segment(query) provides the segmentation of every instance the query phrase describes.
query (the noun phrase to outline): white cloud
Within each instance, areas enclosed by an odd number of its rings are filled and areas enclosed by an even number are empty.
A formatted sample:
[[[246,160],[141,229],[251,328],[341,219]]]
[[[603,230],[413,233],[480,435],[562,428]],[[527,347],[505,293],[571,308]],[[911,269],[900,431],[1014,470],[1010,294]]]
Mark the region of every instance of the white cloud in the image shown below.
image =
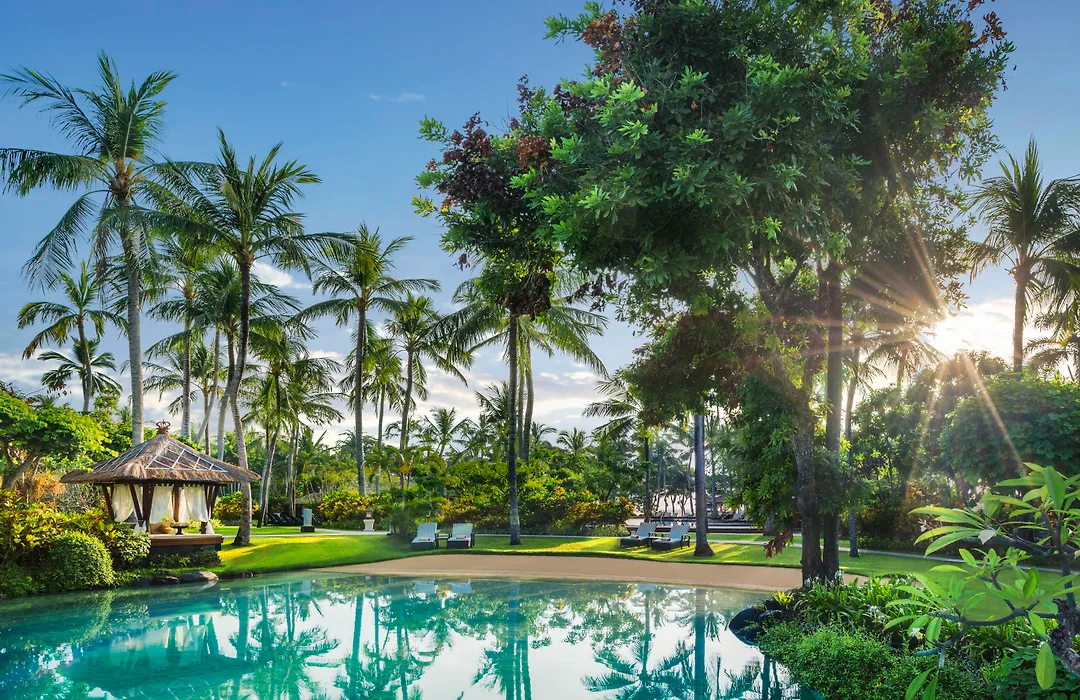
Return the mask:
[[[549,380],[553,382],[558,382],[560,379],[559,375],[554,373],[548,372],[540,372],[539,377]]]
[[[368,97],[372,100],[378,102],[404,103],[411,102],[425,101],[426,98],[424,94],[412,92],[401,92],[395,95],[382,95],[373,93],[369,93]]]
[[[309,287],[309,285],[295,280],[290,274],[271,265],[263,261],[255,261],[252,267],[253,274],[261,281],[267,284],[271,284],[281,288],[302,288]]]
[[[283,88],[290,88],[294,86],[293,82],[288,80],[284,80],[280,82],[280,86]]]

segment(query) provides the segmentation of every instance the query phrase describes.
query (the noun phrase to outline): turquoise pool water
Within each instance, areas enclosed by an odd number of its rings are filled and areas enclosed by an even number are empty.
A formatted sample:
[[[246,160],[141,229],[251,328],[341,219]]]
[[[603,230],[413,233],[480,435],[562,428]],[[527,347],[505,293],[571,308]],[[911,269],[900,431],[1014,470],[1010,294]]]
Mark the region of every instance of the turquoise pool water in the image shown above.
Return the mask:
[[[199,586],[134,589],[33,598],[0,604],[0,698],[149,698],[296,699],[337,698],[381,700],[467,700],[487,698],[510,700],[634,700],[738,698],[768,700],[813,697],[790,682],[785,671],[726,631],[726,619],[761,595],[733,590],[681,588],[640,584],[487,580],[429,580],[357,576],[324,576],[302,573]]]

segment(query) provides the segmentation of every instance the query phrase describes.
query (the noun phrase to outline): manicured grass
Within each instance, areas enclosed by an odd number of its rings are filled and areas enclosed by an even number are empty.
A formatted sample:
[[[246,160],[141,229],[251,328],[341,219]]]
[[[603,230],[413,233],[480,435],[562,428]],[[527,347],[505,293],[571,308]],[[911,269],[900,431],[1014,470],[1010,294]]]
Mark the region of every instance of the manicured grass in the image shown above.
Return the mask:
[[[254,526],[252,528],[252,534],[265,535],[294,534],[300,534],[300,528],[297,526],[285,526],[269,525],[261,528]],[[228,537],[235,536],[237,530],[237,526],[227,526],[223,525],[215,528],[215,533]]]
[[[250,547],[238,548],[226,544],[221,553],[222,563],[220,571],[253,571],[258,573],[381,561],[417,555],[408,546],[388,537],[345,537],[312,535],[307,537],[272,538],[255,538]],[[506,536],[486,536],[480,535],[473,550],[454,550],[457,552],[615,557],[709,564],[737,564],[799,568],[800,552],[798,548],[787,548],[777,556],[766,558],[760,546],[716,542],[712,544],[715,556],[707,558],[694,558],[692,548],[665,552],[654,552],[645,548],[621,549],[616,538],[580,538],[526,537],[520,546],[509,546]],[[852,560],[842,551],[841,564],[845,571],[866,575],[878,575],[904,573],[927,573],[939,562],[885,555],[866,555]],[[441,548],[425,555],[445,553],[445,548]],[[749,535],[739,538],[750,540]]]

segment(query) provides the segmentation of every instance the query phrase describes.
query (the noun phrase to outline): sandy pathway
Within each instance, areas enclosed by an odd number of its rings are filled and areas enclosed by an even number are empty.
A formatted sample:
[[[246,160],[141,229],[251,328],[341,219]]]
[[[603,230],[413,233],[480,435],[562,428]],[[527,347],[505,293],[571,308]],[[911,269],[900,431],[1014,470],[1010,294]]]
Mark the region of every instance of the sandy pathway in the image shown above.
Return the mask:
[[[754,566],[645,561],[641,560],[577,556],[454,554],[441,554],[434,556],[414,557],[376,563],[348,565],[318,569],[325,572],[383,575],[429,576],[450,578],[469,577],[506,577],[530,579],[629,581],[696,586],[713,586],[768,591],[793,588],[801,585],[799,569]]]

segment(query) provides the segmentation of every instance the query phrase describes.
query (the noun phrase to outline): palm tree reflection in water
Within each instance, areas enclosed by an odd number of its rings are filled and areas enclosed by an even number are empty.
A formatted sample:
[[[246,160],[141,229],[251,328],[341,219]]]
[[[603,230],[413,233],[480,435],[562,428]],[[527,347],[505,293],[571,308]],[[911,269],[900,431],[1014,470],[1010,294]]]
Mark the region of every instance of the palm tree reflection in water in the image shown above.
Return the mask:
[[[76,594],[66,609],[47,613],[19,603],[6,603],[0,638],[7,666],[0,665],[0,694],[4,697],[84,697],[99,689],[124,688],[123,697],[155,697],[157,691],[144,684],[181,674],[183,687],[170,682],[169,697],[299,700],[325,698],[395,700],[499,698],[505,700],[595,698],[599,700],[720,700],[784,700],[805,697],[787,679],[786,672],[733,638],[725,629],[728,616],[760,597],[754,594],[716,589],[682,589],[642,584],[529,582],[505,581],[440,582],[358,576],[333,576],[300,580],[291,575],[232,582],[200,589],[126,591],[118,594]],[[199,639],[200,656],[157,650],[167,630],[178,652],[181,639]],[[154,677],[132,678],[126,659],[136,652],[145,656],[147,668],[156,663]],[[33,694],[19,693],[21,680],[33,678]],[[72,661],[58,666],[52,660],[69,654]],[[82,621],[93,611],[95,623]]]

